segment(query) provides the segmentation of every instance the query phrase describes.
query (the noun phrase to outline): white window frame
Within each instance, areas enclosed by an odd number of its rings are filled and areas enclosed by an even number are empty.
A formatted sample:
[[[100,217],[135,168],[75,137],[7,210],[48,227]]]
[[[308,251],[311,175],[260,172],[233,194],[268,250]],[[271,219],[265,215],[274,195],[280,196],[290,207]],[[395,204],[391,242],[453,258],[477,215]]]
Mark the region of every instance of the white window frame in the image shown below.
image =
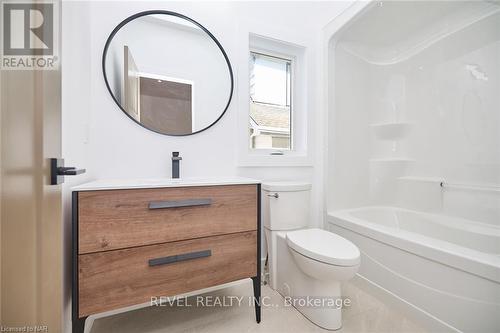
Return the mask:
[[[311,166],[310,149],[308,149],[309,125],[307,105],[306,47],[255,34],[250,32],[245,56],[245,66],[241,60],[242,65],[238,72],[239,80],[239,107],[238,128],[239,132],[238,161],[239,166]],[[275,57],[291,60],[291,146],[291,150],[267,149],[250,149],[249,138],[250,104],[250,70],[249,62],[250,52],[254,52]],[[282,155],[274,155],[281,152]]]

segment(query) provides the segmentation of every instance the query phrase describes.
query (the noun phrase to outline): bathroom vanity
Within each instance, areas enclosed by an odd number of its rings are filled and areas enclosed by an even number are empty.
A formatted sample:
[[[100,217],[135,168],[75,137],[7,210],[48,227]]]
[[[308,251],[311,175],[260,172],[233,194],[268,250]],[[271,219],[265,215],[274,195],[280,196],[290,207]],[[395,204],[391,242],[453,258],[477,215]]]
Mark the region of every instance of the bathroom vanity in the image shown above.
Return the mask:
[[[86,318],[91,315],[136,305],[150,303],[152,298],[179,295],[246,278],[252,278],[254,288],[256,319],[260,323],[260,256],[260,181],[241,178],[229,179],[170,179],[94,181],[73,188],[72,204],[73,208],[73,332],[83,332]]]

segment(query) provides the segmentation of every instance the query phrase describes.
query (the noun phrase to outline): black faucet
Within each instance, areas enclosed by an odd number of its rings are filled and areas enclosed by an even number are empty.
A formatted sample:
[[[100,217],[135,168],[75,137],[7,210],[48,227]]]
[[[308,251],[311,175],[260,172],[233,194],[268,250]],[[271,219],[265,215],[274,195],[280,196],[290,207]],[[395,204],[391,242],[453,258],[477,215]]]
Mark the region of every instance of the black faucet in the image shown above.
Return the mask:
[[[175,179],[180,177],[180,160],[182,160],[182,157],[179,156],[179,152],[172,152],[172,178],[174,178]]]

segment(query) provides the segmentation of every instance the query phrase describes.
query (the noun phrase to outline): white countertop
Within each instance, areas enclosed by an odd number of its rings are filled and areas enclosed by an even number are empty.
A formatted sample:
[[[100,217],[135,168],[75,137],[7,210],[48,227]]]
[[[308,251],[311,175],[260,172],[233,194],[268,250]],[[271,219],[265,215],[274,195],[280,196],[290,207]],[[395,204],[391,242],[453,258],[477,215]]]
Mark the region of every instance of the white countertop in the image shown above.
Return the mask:
[[[146,188],[186,187],[193,186],[204,186],[227,185],[252,184],[261,184],[260,180],[238,177],[211,177],[206,178],[181,178],[177,179],[165,178],[149,178],[142,179],[138,178],[134,179],[106,179],[89,182],[72,187],[72,191],[87,191],[104,190],[123,189]]]

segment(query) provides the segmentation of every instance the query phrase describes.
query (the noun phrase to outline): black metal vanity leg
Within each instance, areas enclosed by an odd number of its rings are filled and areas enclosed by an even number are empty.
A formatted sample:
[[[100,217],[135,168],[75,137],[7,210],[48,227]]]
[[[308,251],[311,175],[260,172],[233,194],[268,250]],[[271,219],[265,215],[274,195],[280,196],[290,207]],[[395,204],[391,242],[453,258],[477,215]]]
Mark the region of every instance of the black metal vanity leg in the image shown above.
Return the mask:
[[[254,300],[255,308],[256,322],[259,323],[261,322],[261,280],[260,276],[255,276],[257,277],[252,277],[254,294]]]
[[[257,264],[257,275],[254,277],[252,277],[254,294],[255,312],[256,318],[256,322],[259,323],[261,322],[261,184],[258,184],[257,187],[257,240],[257,256],[256,260]]]
[[[85,326],[85,322],[88,317],[86,316],[87,317],[78,318],[73,320],[72,325],[72,333],[84,333]]]
[[[85,326],[85,322],[88,316],[83,317],[79,317],[79,304],[78,281],[78,241],[78,192],[74,191],[76,192],[72,192],[72,333],[84,333]]]

